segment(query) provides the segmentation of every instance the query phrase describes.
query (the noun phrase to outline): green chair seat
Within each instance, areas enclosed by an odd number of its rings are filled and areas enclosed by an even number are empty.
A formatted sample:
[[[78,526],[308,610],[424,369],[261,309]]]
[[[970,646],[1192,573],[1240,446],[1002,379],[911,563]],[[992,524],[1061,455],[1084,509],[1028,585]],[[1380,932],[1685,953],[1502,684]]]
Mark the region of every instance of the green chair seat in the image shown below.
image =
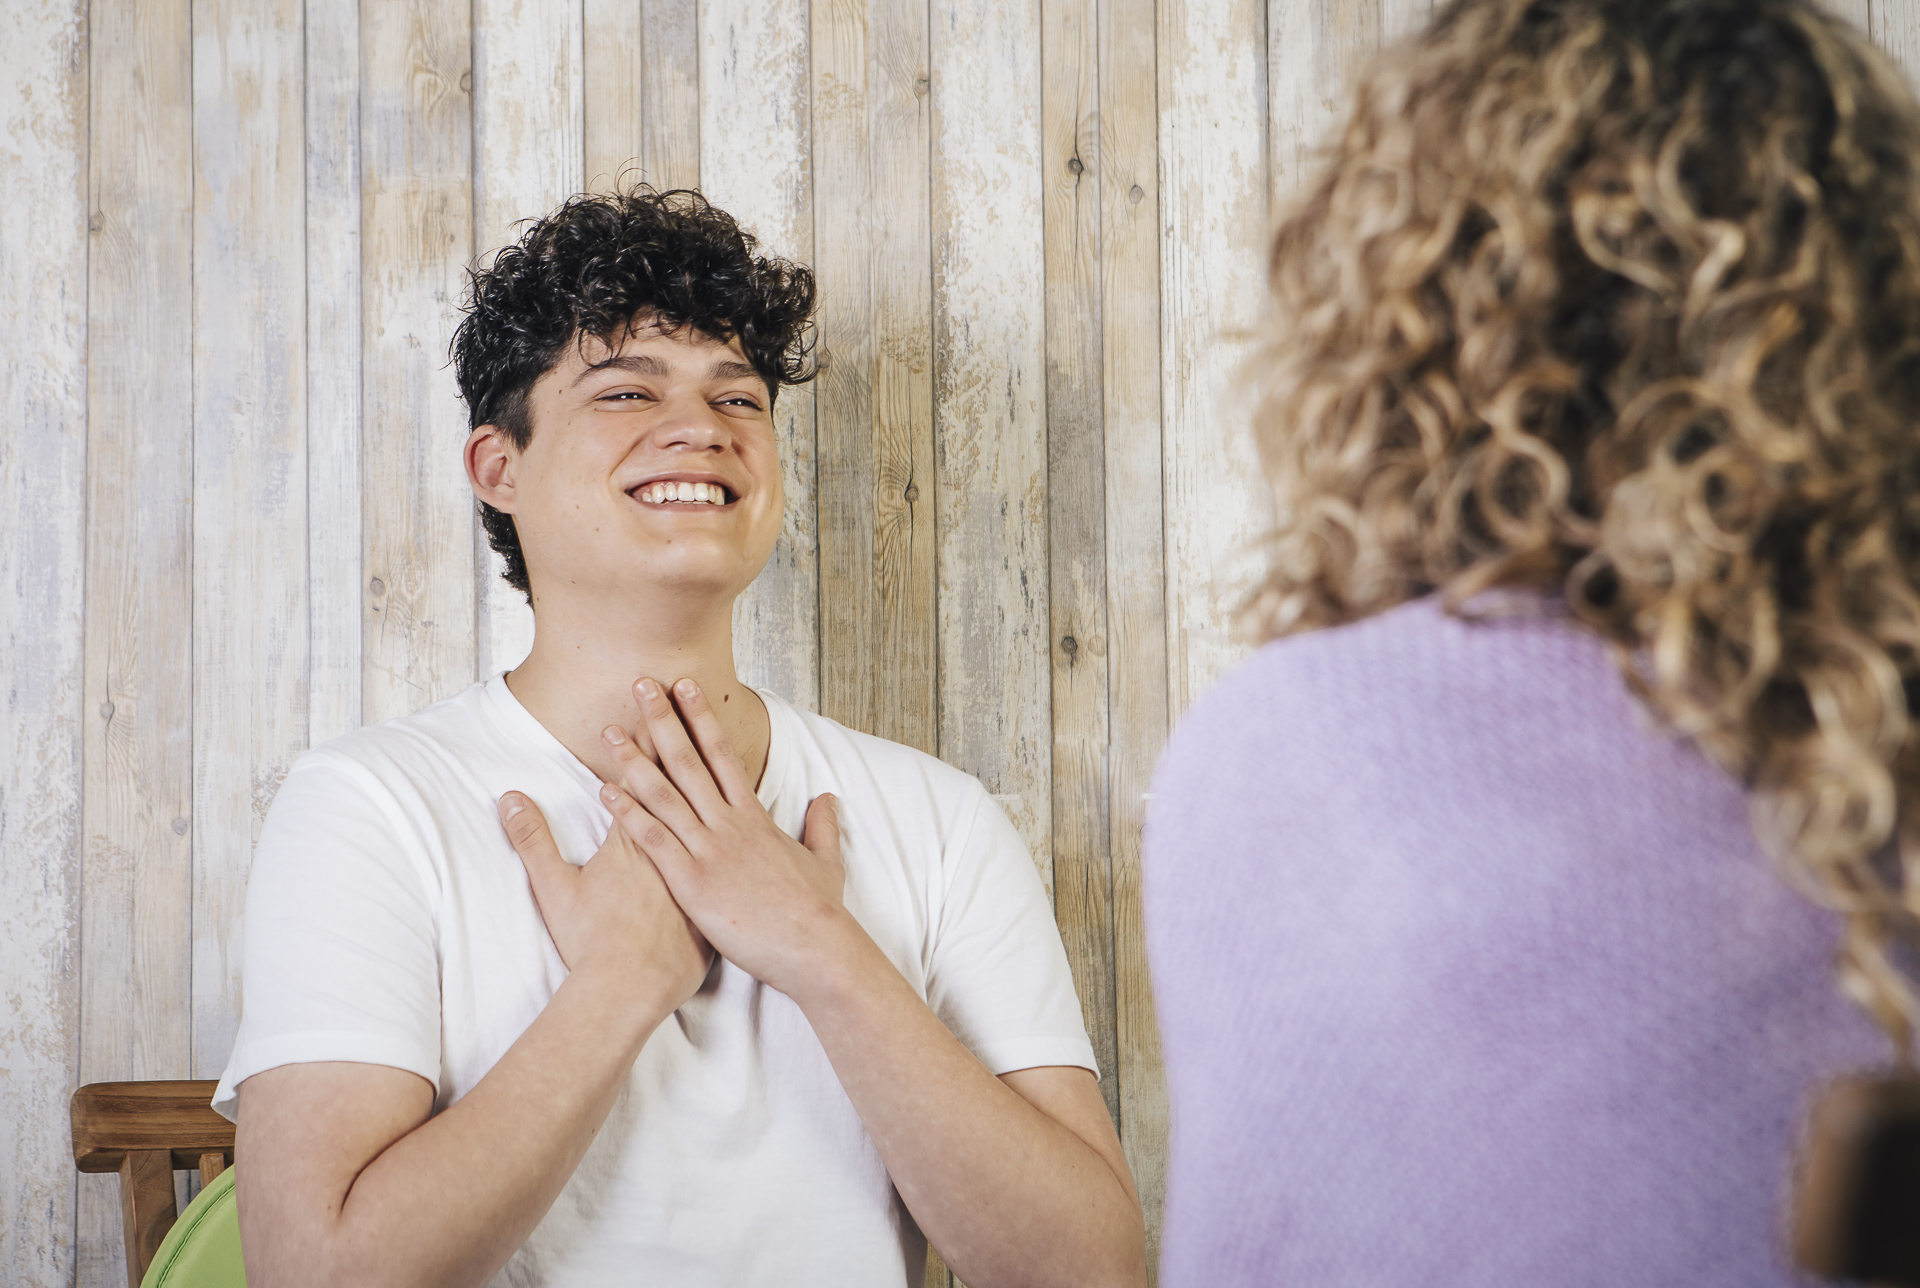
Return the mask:
[[[234,1187],[234,1169],[228,1167],[186,1207],[159,1247],[140,1288],[246,1288]]]

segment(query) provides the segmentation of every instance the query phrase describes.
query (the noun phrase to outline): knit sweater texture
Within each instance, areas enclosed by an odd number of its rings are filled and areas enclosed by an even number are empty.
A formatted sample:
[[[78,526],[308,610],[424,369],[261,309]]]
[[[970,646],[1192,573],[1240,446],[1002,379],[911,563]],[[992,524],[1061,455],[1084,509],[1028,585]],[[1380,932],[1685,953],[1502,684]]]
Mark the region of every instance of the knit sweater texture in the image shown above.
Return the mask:
[[[1464,622],[1426,599],[1361,622],[1269,643],[1196,702],[1178,726],[1154,781],[1144,844],[1145,920],[1173,1116],[1161,1284],[1413,1288],[1513,1285],[1750,1288],[1797,1283],[1784,1250],[1792,1158],[1803,1112],[1822,1079],[1886,1062],[1889,1046],[1833,985],[1839,919],[1792,891],[1754,839],[1741,789],[1686,742],[1661,734],[1628,692],[1602,643],[1574,627],[1553,600],[1531,600],[1524,616]]]

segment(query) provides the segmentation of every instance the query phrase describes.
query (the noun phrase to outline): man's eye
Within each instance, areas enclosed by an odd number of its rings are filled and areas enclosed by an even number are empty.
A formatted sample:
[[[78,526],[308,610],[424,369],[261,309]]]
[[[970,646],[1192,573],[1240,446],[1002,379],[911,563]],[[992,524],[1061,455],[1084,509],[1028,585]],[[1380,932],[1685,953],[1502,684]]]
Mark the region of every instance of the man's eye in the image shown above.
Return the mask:
[[[757,401],[747,396],[736,396],[721,400],[721,405],[740,406],[759,411],[759,405]]]
[[[614,392],[601,396],[601,401],[647,400],[650,396],[641,391],[623,390]]]

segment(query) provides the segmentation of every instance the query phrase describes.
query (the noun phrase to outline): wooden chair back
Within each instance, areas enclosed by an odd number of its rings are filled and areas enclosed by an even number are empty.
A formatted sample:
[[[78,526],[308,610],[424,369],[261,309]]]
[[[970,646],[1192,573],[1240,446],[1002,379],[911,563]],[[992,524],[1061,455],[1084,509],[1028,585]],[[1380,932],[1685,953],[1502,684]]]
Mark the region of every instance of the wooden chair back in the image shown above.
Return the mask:
[[[71,1100],[72,1143],[76,1165],[81,1172],[118,1172],[129,1285],[137,1288],[177,1216],[173,1171],[198,1169],[204,1187],[233,1163],[235,1126],[209,1107],[217,1082],[194,1080],[97,1083],[81,1087]]]

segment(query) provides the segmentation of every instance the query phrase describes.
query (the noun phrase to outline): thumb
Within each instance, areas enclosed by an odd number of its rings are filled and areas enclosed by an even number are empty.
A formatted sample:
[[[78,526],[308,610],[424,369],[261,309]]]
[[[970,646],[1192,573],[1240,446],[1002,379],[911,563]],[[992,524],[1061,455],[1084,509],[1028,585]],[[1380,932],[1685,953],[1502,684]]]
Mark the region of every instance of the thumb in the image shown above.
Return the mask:
[[[499,809],[502,826],[525,867],[537,901],[545,909],[551,896],[558,896],[566,887],[565,883],[578,879],[578,872],[561,857],[542,812],[530,799],[520,792],[508,792],[499,799]]]
[[[806,812],[801,841],[806,848],[818,856],[839,860],[841,838],[837,800],[832,794],[822,794],[811,802]]]

